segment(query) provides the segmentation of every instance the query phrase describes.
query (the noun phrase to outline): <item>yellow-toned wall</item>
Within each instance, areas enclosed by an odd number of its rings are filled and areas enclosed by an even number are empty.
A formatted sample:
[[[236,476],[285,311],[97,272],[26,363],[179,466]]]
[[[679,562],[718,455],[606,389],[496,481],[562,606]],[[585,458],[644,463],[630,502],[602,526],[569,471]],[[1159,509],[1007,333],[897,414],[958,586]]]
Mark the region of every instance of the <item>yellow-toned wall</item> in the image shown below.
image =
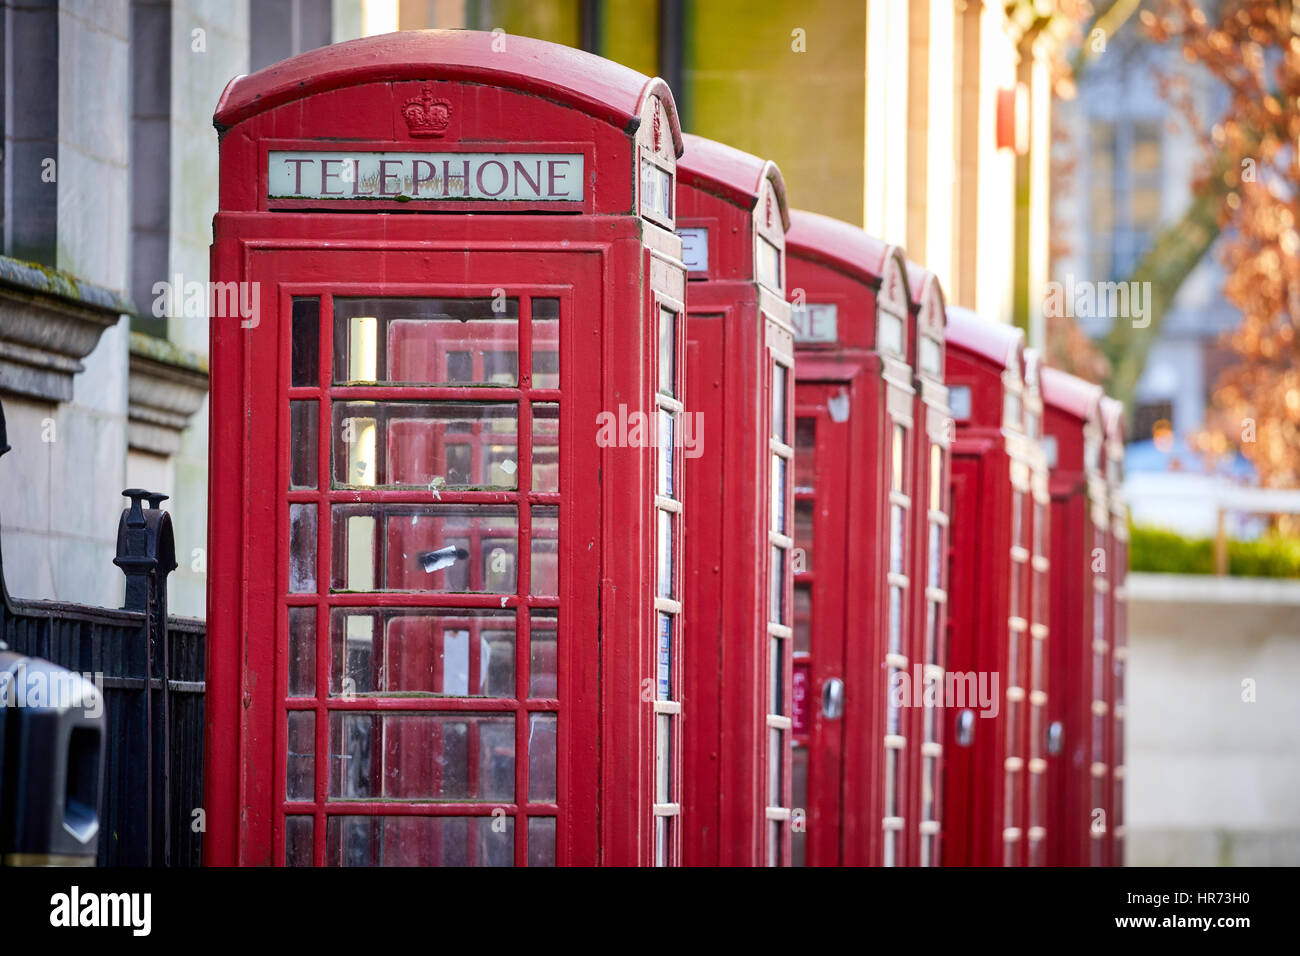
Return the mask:
[[[650,76],[659,73],[658,57],[658,4],[653,0],[604,0],[601,13],[601,55]]]
[[[480,23],[483,29],[491,30],[500,27],[510,34],[541,38],[573,47],[579,46],[581,41],[579,0],[478,0]]]
[[[863,167],[866,4],[827,0],[774,0],[760,4],[746,0],[696,0],[686,5],[686,48],[683,97],[688,130],[778,162],[786,181],[791,205],[863,224]],[[806,52],[795,52],[796,30],[802,30]]]

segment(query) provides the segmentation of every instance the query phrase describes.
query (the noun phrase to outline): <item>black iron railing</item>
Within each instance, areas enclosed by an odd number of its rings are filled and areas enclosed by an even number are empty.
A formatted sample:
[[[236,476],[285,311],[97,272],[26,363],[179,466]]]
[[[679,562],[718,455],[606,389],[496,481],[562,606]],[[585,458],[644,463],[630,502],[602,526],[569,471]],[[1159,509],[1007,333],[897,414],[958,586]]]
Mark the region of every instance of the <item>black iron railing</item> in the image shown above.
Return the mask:
[[[166,615],[167,576],[175,567],[169,515],[158,507],[165,496],[130,489],[131,505],[121,514],[116,563],[127,576],[127,608],[117,610],[59,602],[10,598],[4,582],[3,560],[0,554],[0,642],[15,652],[48,660],[95,680],[104,693],[106,745],[98,866],[197,866],[201,863],[205,653],[205,622]],[[0,406],[0,457],[7,451],[3,411]]]

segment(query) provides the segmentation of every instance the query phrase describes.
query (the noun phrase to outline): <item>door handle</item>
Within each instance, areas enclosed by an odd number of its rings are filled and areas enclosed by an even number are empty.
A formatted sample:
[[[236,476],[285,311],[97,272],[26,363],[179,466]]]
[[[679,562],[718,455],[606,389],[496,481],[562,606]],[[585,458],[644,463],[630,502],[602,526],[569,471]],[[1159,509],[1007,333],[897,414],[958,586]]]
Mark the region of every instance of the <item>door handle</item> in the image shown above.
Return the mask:
[[[975,712],[971,709],[964,709],[958,714],[957,729],[957,745],[964,747],[972,746],[975,726]]]
[[[822,713],[825,718],[832,720],[840,718],[843,714],[844,700],[844,685],[842,680],[838,678],[830,678],[824,682],[822,690]]]

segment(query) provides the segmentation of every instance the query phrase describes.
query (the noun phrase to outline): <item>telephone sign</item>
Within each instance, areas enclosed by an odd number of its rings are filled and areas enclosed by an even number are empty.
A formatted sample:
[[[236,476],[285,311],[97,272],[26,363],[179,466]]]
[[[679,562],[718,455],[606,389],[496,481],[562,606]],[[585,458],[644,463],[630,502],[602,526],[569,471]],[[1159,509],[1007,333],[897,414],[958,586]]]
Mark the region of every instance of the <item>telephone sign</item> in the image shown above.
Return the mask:
[[[807,303],[801,306],[794,306],[792,310],[793,321],[796,332],[796,342],[800,344],[823,343],[834,343],[838,337],[838,314],[837,305],[830,303]]]
[[[522,201],[581,201],[584,197],[584,156],[580,153],[561,154],[460,152],[456,153],[305,151],[272,151],[268,153],[268,199],[364,198]]]

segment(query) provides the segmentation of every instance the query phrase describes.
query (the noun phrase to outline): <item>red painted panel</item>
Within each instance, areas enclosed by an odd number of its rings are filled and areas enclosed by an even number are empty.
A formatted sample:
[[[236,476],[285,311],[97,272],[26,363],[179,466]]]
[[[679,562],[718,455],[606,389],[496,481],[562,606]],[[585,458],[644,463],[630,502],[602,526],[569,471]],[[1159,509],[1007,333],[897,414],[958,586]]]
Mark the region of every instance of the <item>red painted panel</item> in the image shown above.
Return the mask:
[[[255,284],[258,321],[213,318],[207,859],[222,864],[332,863],[651,864],[656,832],[666,832],[665,862],[680,862],[680,726],[671,753],[673,787],[667,798],[655,794],[655,658],[655,447],[643,441],[602,442],[594,425],[603,411],[656,407],[659,310],[683,311],[677,239],[636,215],[642,157],[670,172],[682,142],[665,84],[575,51],[513,36],[501,52],[490,34],[459,32],[396,35],[335,45],[232,83],[221,102],[221,211],[215,219],[212,278]],[[396,201],[268,200],[267,163],[271,149],[460,152],[570,152],[584,156],[583,199],[559,203],[447,204],[412,207]],[[462,322],[457,374],[445,335],[454,322],[412,327],[335,305],[345,299],[500,299],[503,292],[520,310],[503,344],[489,321]],[[292,607],[298,628],[315,619],[315,687],[308,688],[286,620]],[[355,334],[377,364],[335,382],[334,360]],[[334,433],[345,415],[371,422],[370,445]],[[511,412],[479,419],[446,411],[485,403]],[[368,413],[333,413],[343,403],[404,403]],[[497,380],[480,367],[490,354],[514,364]],[[486,614],[513,621],[513,661],[508,628],[479,628]],[[665,565],[680,574],[682,542],[677,534]],[[297,314],[294,297],[315,299],[317,312]],[[681,654],[674,650],[673,685],[681,685]],[[314,339],[308,366],[296,354]],[[684,367],[684,335],[673,367]],[[442,609],[440,624],[419,610]],[[412,100],[427,109],[412,121]]]
[[[899,251],[844,223],[795,210],[789,235],[788,294],[796,308],[835,306],[835,341],[800,343],[797,368],[799,413],[812,419],[817,435],[809,451],[818,487],[813,495],[815,559],[808,583],[812,584],[809,663],[814,717],[806,743],[809,755],[807,864],[910,864],[907,830],[916,776],[908,767],[912,723],[906,706],[890,712],[888,694],[891,669],[905,670],[914,646],[910,593],[915,531],[911,515],[916,441],[913,376],[908,353],[912,326],[905,263]],[[829,720],[820,709],[831,679],[843,682],[843,717]],[[895,429],[900,429],[897,491],[893,500]],[[891,580],[891,543],[903,549]],[[903,523],[891,534],[891,507],[903,514]],[[886,775],[890,760],[897,761],[897,773]],[[898,589],[900,600],[891,603],[891,588]],[[833,491],[823,496],[823,482]]]
[[[1052,588],[1050,613],[1051,683],[1048,720],[1060,728],[1059,752],[1048,754],[1051,817],[1048,827],[1048,865],[1083,866],[1091,862],[1091,729],[1094,555],[1095,538],[1093,511],[1096,495],[1105,493],[1097,458],[1101,443],[1100,388],[1050,368],[1042,370],[1044,402],[1044,432],[1056,444],[1056,463],[1051,472],[1052,514]]]
[[[755,251],[760,241],[783,253],[784,188],[775,165],[698,137],[689,137],[679,171],[678,228],[707,230],[705,269],[693,268],[689,292],[689,413],[699,423],[700,457],[687,460],[686,717],[684,860],[689,865],[787,865],[790,853],[790,733],[791,709],[791,553],[794,465],[788,446],[793,440],[794,374],[775,371],[793,364],[793,339],[780,289],[762,285],[781,275],[759,277]],[[784,462],[784,489],[777,488],[780,470]],[[777,593],[772,590],[773,573],[779,573]]]
[[[969,397],[952,403],[969,406],[970,416],[957,419],[953,450],[952,548],[954,553],[949,611],[949,676],[967,689],[965,704],[949,701],[944,796],[944,865],[1004,865],[1024,862],[1028,701],[1023,693],[1030,636],[1025,588],[1027,555],[1017,561],[1012,545],[1029,546],[1033,525],[1024,518],[1030,507],[1027,447],[1021,430],[1023,393],[1021,332],[982,320],[965,310],[948,307],[946,377],[951,395],[968,389]],[[1020,468],[1023,485],[1013,487],[1013,473]],[[1018,500],[1023,512],[1018,524],[1012,512]],[[983,696],[973,704],[969,699],[971,687]]]

